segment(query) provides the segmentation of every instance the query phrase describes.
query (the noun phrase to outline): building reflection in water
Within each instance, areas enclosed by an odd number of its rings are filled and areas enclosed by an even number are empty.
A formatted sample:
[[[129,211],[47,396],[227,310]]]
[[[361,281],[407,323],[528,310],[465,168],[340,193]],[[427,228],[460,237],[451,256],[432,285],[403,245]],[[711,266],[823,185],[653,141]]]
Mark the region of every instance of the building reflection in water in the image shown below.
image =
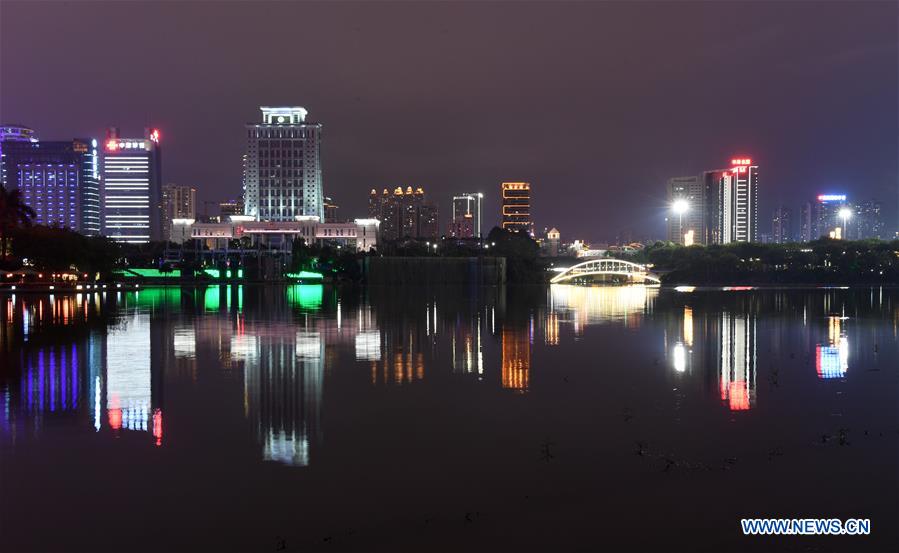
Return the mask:
[[[748,410],[755,404],[756,382],[756,317],[746,313],[735,314],[728,312],[723,312],[718,315],[720,321],[719,362],[719,388],[721,400],[726,402],[730,409],[734,411]]]
[[[674,307],[665,312],[673,314],[667,318],[668,326],[664,335],[665,352],[674,374],[701,377],[709,371],[714,371],[718,397],[732,411],[747,411],[756,405],[757,349],[756,316],[748,305],[745,311],[720,311],[716,309],[695,311],[693,307],[686,305],[676,311]]]
[[[828,321],[828,344],[817,344],[815,348],[815,364],[818,377],[824,379],[843,378],[848,370],[849,349],[848,338],[843,328],[844,318],[837,316],[829,316]]]
[[[501,332],[502,348],[501,370],[502,378],[502,387],[520,392],[525,392],[529,389],[531,362],[531,341],[527,328],[517,328],[504,325]]]
[[[107,338],[107,399],[106,404],[109,426],[115,430],[123,429],[147,431],[151,408],[151,370],[150,315],[146,313],[136,313],[110,329]]]
[[[133,309],[126,315],[112,322],[108,331],[90,328],[85,325],[101,314],[101,301],[106,298],[103,292],[36,299],[32,301],[9,299],[3,314],[5,328],[13,327],[21,329],[22,342],[32,345],[20,347],[21,370],[17,376],[18,393],[8,384],[4,385],[1,431],[15,441],[27,427],[29,435],[36,435],[50,418],[83,424],[86,419],[96,432],[107,429],[118,435],[122,431],[150,432],[157,446],[162,446],[163,424],[159,381],[153,378],[151,363],[151,338],[149,314]],[[64,328],[71,328],[64,334],[58,334]],[[54,333],[43,336],[41,332]]]
[[[477,374],[479,378],[484,376],[484,348],[482,340],[482,332],[481,315],[478,309],[464,316],[460,314],[452,327],[451,336],[452,359],[451,360],[453,371],[457,373],[470,374]]]
[[[301,467],[310,465],[311,445],[321,439],[320,416],[322,398],[325,345],[322,334],[331,332],[331,321],[320,330],[314,327],[317,320],[305,315],[320,309],[323,300],[322,285],[297,285],[288,287],[283,297],[260,297],[256,299],[269,311],[277,315],[279,311],[286,317],[297,308],[305,316],[288,324],[269,321],[246,320],[241,318],[230,339],[230,360],[242,362],[244,375],[244,404],[245,414],[251,422],[255,436],[261,447],[263,460]]]
[[[693,348],[693,310],[688,306],[684,306],[683,313],[680,336],[678,340],[673,344],[671,355],[672,365],[675,371],[679,373],[684,373],[692,363]]]

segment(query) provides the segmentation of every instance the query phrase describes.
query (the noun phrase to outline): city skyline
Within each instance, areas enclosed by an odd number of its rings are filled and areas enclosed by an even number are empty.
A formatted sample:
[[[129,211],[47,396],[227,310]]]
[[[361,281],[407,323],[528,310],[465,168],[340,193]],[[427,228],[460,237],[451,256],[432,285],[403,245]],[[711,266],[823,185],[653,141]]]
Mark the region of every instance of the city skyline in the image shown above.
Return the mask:
[[[389,16],[395,7],[349,9],[339,6],[280,5],[272,9],[283,15],[302,13],[318,23],[297,39],[297,52],[321,38],[325,26],[342,46],[319,56],[303,55],[309,69],[265,83],[261,75],[274,61],[258,61],[259,48],[278,50],[284,38],[266,34],[263,45],[238,52],[222,43],[231,36],[255,35],[254,14],[237,5],[224,6],[216,28],[192,25],[171,29],[171,20],[200,21],[205,15],[199,7],[129,5],[148,25],[126,31],[137,41],[164,33],[158,55],[142,58],[137,70],[110,96],[104,83],[87,82],[64,96],[79,110],[46,109],[63,103],[62,89],[33,82],[65,62],[52,56],[61,43],[72,43],[75,27],[114,62],[126,54],[100,46],[127,37],[107,22],[122,10],[114,6],[66,8],[8,4],[3,7],[2,44],[17,43],[33,18],[84,20],[36,44],[24,58],[0,51],[3,81],[18,82],[27,74],[32,83],[28,91],[6,86],[0,104],[0,120],[30,126],[45,141],[73,136],[102,136],[103,127],[117,122],[128,128],[159,127],[166,136],[165,180],[195,185],[202,200],[219,202],[237,197],[241,186],[242,125],[255,119],[258,105],[306,105],[327,128],[323,171],[324,189],[347,216],[365,214],[364,190],[413,184],[425,186],[446,214],[453,194],[461,190],[485,191],[485,230],[498,222],[497,183],[512,179],[527,180],[543,193],[533,205],[535,226],[558,226],[566,236],[605,241],[626,230],[664,236],[666,206],[664,184],[673,175],[693,175],[735,152],[745,152],[765,168],[759,213],[770,213],[779,205],[795,205],[825,190],[844,189],[857,198],[879,198],[890,236],[896,227],[897,199],[896,79],[873,79],[894,69],[897,55],[890,42],[896,5],[873,4],[865,11],[828,4],[813,8],[819,25],[804,29],[802,42],[790,32],[813,9],[802,5],[764,6],[688,4],[648,11],[620,5],[613,13],[603,5],[529,6],[515,14],[517,25],[502,31],[510,45],[460,67],[455,48],[485,50],[503,11],[487,4],[450,10],[441,5],[409,8],[423,15],[419,29],[395,29]],[[755,29],[744,40],[721,47],[724,30],[672,42],[667,16],[696,29],[738,15]],[[530,80],[530,60],[551,67],[548,81],[581,82],[563,103],[546,84]],[[727,96],[708,96],[718,87],[670,88],[680,75],[732,82]],[[382,60],[413,63],[423,55],[435,59],[411,82]],[[567,43],[538,24],[549,13],[565,22]],[[613,28],[639,19],[653,40],[636,39]],[[641,67],[631,71],[608,53],[613,40]],[[753,53],[758,49],[789,49],[791,58],[774,64]],[[199,44],[210,44],[203,68],[176,52],[190,52]],[[177,94],[158,94],[172,71],[182,84]],[[476,87],[446,95],[447,84],[476,80]],[[365,40],[386,26],[396,31],[395,40]],[[684,62],[669,70],[652,61],[663,54]],[[577,77],[589,54],[597,77]],[[513,84],[523,85],[513,99],[494,92]],[[591,30],[598,18],[611,35],[603,39]],[[663,136],[675,128],[682,135],[674,145]],[[417,37],[418,53],[405,50],[405,42]],[[740,124],[725,134],[718,131],[735,120]],[[47,70],[36,76],[30,70],[36,63]],[[526,28],[529,40],[517,40]],[[218,94],[222,86],[234,93]]]

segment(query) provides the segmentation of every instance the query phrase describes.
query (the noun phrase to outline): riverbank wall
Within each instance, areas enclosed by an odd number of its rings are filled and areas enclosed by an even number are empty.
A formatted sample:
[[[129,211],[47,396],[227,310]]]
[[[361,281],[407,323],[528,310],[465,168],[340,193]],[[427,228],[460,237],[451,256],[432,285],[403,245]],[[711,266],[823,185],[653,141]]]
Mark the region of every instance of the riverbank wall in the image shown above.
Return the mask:
[[[491,285],[506,283],[506,258],[502,257],[367,257],[362,260],[363,279],[369,284],[378,285],[452,284]]]

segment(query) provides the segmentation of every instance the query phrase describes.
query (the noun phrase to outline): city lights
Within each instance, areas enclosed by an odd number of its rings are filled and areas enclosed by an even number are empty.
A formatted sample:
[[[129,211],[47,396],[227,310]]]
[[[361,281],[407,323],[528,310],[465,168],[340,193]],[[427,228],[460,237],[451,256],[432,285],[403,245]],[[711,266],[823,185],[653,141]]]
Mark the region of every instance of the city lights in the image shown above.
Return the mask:
[[[679,215],[683,214],[689,210],[689,204],[685,199],[680,199],[673,202],[672,206],[672,210]]]

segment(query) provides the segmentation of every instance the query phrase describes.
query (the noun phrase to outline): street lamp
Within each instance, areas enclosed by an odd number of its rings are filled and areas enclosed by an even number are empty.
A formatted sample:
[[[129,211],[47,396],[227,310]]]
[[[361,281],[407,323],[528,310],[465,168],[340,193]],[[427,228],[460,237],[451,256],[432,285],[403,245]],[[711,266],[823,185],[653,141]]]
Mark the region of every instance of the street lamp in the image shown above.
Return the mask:
[[[682,222],[683,214],[689,210],[689,204],[686,199],[676,199],[672,204],[672,210],[678,214],[679,222],[679,238],[681,243],[684,244],[683,229]]]
[[[849,219],[852,215],[852,211],[847,207],[841,207],[838,213],[839,218],[842,220],[842,239],[848,239],[847,223]]]

